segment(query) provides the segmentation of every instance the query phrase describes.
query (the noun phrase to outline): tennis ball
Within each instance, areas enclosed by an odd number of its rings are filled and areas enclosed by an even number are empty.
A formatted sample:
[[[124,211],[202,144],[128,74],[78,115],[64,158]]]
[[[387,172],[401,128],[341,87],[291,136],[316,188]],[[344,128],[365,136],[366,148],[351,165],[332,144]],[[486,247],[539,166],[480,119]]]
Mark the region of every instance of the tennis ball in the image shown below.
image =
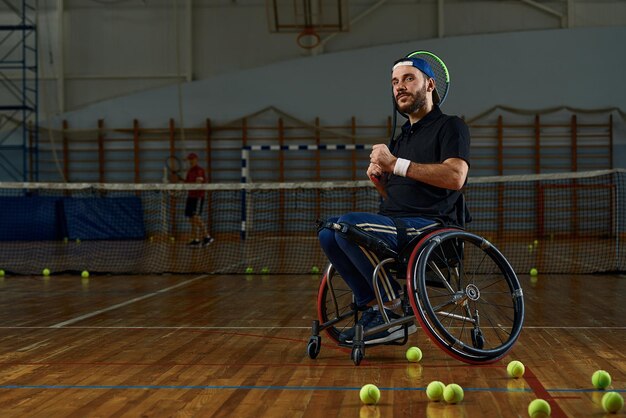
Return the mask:
[[[406,357],[409,362],[419,362],[422,358],[422,351],[417,347],[410,347],[406,352]]]
[[[320,271],[319,267],[315,266],[314,265],[311,269],[311,273],[314,274],[318,274]]]
[[[530,269],[530,275],[532,276],[536,276],[538,274],[538,270],[534,267]]]
[[[48,268],[44,268],[42,272],[43,276],[49,276],[50,274],[50,270]]]
[[[438,401],[442,399],[445,386],[441,381],[433,381],[428,384],[426,390],[426,394],[429,399],[433,401]]]
[[[533,245],[536,247],[539,243],[539,242],[536,238],[533,242]]]
[[[512,360],[507,366],[507,372],[509,376],[514,378],[518,378],[524,375],[525,369],[525,367],[523,363],[519,361],[516,360]]]
[[[370,384],[365,384],[361,389],[359,395],[362,402],[366,404],[377,404],[380,399],[380,391],[376,385]]]
[[[261,273],[264,274],[269,274],[270,270],[268,267],[264,267],[261,269]]]
[[[87,278],[91,275],[90,274],[87,270],[83,270],[85,271],[82,271],[81,276],[83,278]]]
[[[81,242],[82,241],[78,238],[77,237],[75,241],[77,243],[75,244],[80,244]]]
[[[611,377],[609,373],[603,370],[598,370],[593,373],[591,381],[593,385],[596,389],[604,389],[611,384]]]
[[[464,393],[462,388],[460,385],[452,383],[444,387],[443,393],[443,397],[446,402],[454,404],[454,403],[458,403],[462,401],[464,397]]]
[[[4,277],[5,275],[5,271],[1,269],[0,270],[0,277]]]
[[[548,402],[542,399],[535,399],[529,403],[528,409],[528,413],[531,418],[540,418],[549,417],[551,413],[551,408]]]
[[[602,398],[602,406],[605,411],[611,413],[616,413],[622,409],[624,405],[624,400],[622,396],[617,392],[607,392]]]
[[[245,273],[247,274],[251,274],[255,271],[254,270],[252,267],[247,267],[245,270]]]

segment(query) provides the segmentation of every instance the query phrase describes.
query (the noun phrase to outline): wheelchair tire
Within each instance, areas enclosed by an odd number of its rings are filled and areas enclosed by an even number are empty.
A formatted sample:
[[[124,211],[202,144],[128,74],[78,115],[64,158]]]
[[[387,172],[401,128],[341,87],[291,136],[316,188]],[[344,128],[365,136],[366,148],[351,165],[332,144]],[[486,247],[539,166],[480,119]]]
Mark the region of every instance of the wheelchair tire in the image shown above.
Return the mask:
[[[497,361],[509,352],[520,335],[524,318],[523,292],[516,274],[506,259],[495,246],[482,237],[460,229],[449,228],[435,231],[422,238],[412,252],[407,269],[407,284],[411,305],[422,327],[430,338],[452,357],[471,364],[485,364]]]
[[[318,295],[318,318],[320,322],[320,327],[325,330],[330,338],[337,343],[339,343],[339,336],[343,331],[353,327],[356,322],[356,312],[354,307],[352,290],[347,285],[338,272],[330,264],[326,269],[319,286]],[[330,290],[329,282],[330,280],[334,293],[334,298]]]

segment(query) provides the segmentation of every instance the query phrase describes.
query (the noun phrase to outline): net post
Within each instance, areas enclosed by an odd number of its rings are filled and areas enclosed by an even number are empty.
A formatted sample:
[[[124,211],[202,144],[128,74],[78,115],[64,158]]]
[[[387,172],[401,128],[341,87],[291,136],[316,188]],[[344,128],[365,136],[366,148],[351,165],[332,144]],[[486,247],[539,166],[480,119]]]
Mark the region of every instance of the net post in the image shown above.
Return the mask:
[[[68,138],[66,132],[68,128],[68,122],[65,118],[62,123],[62,135],[63,157],[63,182],[70,182],[69,175],[69,149]]]
[[[241,153],[241,179],[240,181],[243,186],[248,183],[249,169],[249,164],[250,146],[243,146]],[[241,192],[241,217],[240,236],[241,240],[246,240],[246,213],[247,209],[246,204],[246,191],[245,187],[242,187]]]
[[[97,123],[98,129],[97,144],[98,142],[98,166],[99,174],[98,178],[100,183],[104,183],[105,179],[104,172],[105,161],[104,160],[104,131],[103,133],[104,125],[104,119],[99,119]]]
[[[134,182],[139,184],[140,180],[140,172],[139,167],[140,163],[139,156],[139,123],[137,119],[133,119],[133,145],[134,167]]]

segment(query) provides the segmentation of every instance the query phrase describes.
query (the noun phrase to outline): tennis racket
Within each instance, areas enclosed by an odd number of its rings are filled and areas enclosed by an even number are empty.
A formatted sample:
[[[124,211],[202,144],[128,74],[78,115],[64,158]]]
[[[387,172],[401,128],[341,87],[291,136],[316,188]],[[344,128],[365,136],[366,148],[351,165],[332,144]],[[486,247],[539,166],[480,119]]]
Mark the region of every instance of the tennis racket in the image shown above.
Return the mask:
[[[180,159],[174,155],[170,155],[166,160],[165,165],[169,174],[170,179],[175,176],[179,180],[183,179],[182,175],[183,169],[184,171],[184,166]]]
[[[436,55],[430,52],[421,50],[419,51],[415,51],[407,55],[407,58],[419,58],[424,60],[429,64],[433,71],[435,76],[435,88],[440,99],[439,106],[441,106],[445,100],[448,94],[450,85],[450,77],[449,72],[444,62]]]

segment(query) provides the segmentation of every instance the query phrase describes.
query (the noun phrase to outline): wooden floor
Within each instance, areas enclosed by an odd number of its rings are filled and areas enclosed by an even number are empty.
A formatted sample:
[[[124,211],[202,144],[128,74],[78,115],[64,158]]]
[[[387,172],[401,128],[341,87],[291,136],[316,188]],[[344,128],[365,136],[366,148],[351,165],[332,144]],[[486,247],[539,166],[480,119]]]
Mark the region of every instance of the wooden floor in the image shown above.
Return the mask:
[[[607,369],[614,379],[611,388],[626,394],[626,276],[539,276],[534,283],[522,276],[527,314],[523,333],[510,355],[491,366],[470,366],[453,359],[431,343],[421,330],[408,343],[421,347],[425,355],[420,364],[408,364],[403,356],[407,346],[388,346],[369,349],[361,366],[353,366],[348,351],[332,345],[326,337],[319,357],[311,361],[305,351],[315,307],[317,276],[95,276],[88,279],[67,275],[49,277],[4,277],[0,283],[0,408],[3,417],[171,417],[519,417],[527,416],[527,404],[538,396],[551,402],[554,417],[604,417],[599,401],[603,392],[591,389],[590,376],[596,369]],[[428,401],[423,388],[432,380],[461,384],[465,390],[465,400],[456,406]],[[376,407],[362,406],[357,391],[368,382],[381,387],[382,399]],[[513,359],[520,359],[527,367],[526,375],[518,380],[506,378],[506,364]]]

